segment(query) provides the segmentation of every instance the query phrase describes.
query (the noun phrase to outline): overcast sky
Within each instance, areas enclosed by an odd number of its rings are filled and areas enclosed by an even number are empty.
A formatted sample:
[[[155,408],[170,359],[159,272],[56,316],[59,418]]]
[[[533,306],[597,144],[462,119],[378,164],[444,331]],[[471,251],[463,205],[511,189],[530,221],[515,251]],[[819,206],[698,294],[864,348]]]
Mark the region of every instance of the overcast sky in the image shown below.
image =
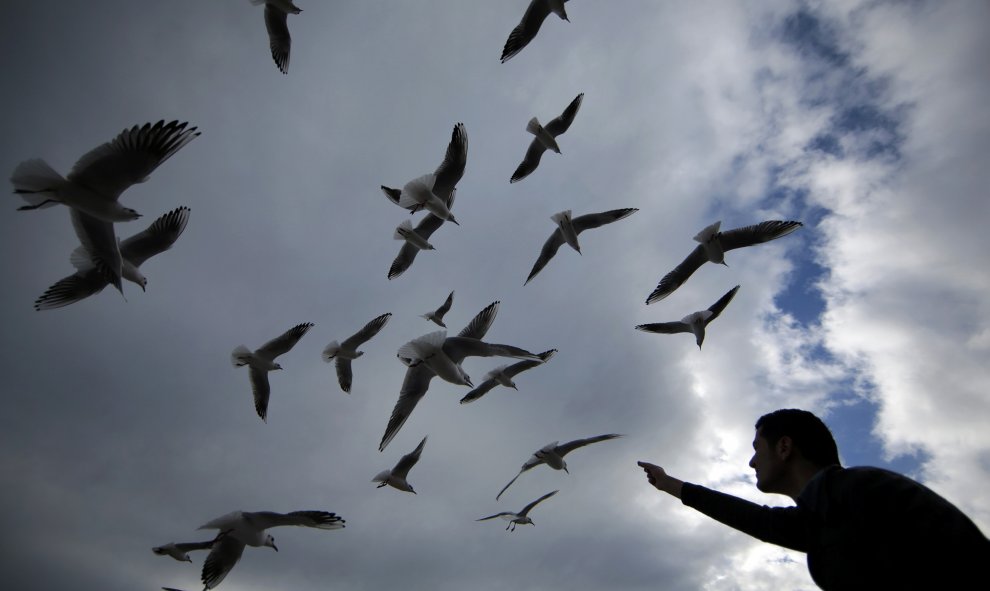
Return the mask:
[[[192,208],[188,227],[173,249],[145,263],[147,293],[129,283],[63,309],[35,312],[31,303],[72,268],[68,255],[78,244],[64,207],[17,213],[22,198],[11,194],[0,224],[3,411],[0,415],[0,497],[5,587],[27,590],[198,589],[203,552],[189,565],[151,554],[152,545],[209,538],[196,527],[231,510],[330,510],[347,519],[345,530],[274,529],[280,552],[251,547],[219,588],[234,590],[498,589],[812,589],[803,555],[763,544],[720,526],[649,486],[636,460],[653,460],[678,477],[771,505],[789,505],[791,499],[756,492],[749,462],[755,418],[779,407],[801,407],[820,413],[836,434],[844,464],[894,467],[930,485],[990,532],[990,368],[988,152],[990,148],[990,5],[981,1],[680,2],[575,0],[567,4],[570,24],[550,15],[535,40],[504,65],[498,57],[529,0],[299,0],[303,13],[287,18],[293,41],[288,76],[271,59],[262,8],[241,0],[1,2],[0,171],[37,157],[66,174],[81,155],[132,125],[178,118],[203,133],[120,200],[145,216],[115,227],[126,238],[178,205]],[[446,323],[455,333],[492,300],[502,304],[487,339],[536,351],[559,349],[553,360],[467,406],[456,403],[469,389],[437,380],[384,453],[377,450],[406,369],[394,356],[400,345],[437,328],[419,315],[439,306],[452,289],[456,292]],[[393,228],[411,216],[385,199],[378,185],[397,186],[437,168],[457,122],[465,124],[471,146],[454,208],[460,226],[444,224],[405,274],[389,281],[385,274],[399,249]],[[800,219],[805,227],[781,240],[727,254],[728,267],[705,265],[670,298],[644,305],[656,282],[694,248],[693,235],[714,221],[729,229],[769,219]],[[231,367],[230,351],[239,344],[256,347],[302,321],[316,323],[273,373],[267,424],[254,413],[247,369]],[[640,210],[623,221],[581,234],[582,256],[565,246],[531,283],[522,285],[561,209],[577,215],[627,207]],[[585,99],[573,124],[532,175],[510,186],[509,178],[529,145],[528,118],[549,121],[582,91]],[[353,393],[344,395],[320,351],[386,311],[394,316],[354,363]],[[709,306],[735,284],[742,287],[698,349],[691,335],[643,334],[636,324],[674,320]],[[521,476],[498,502],[494,495],[542,445],[605,433],[626,435],[569,454],[570,475],[541,466]],[[409,475],[416,496],[370,482],[428,435],[424,453]],[[555,488],[561,491],[531,513],[536,524],[506,533],[503,522],[475,519],[522,506]],[[463,367],[476,381],[505,360],[473,358]]]

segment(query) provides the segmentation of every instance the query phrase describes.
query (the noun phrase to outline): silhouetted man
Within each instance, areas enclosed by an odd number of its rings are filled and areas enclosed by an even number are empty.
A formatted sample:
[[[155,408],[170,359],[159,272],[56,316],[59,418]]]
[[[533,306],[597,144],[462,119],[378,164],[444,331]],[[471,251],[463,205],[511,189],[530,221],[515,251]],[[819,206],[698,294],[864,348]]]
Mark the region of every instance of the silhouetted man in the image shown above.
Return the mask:
[[[896,473],[873,467],[841,468],[837,448],[830,431],[818,417],[804,410],[785,409],[766,414],[757,421],[753,457],[748,464],[756,471],[757,488],[763,492],[784,494],[793,498],[797,506],[771,508],[676,479],[654,464],[639,462],[652,485],[710,517],[761,540],[806,553],[810,573],[817,586],[828,590],[873,589],[987,589],[990,542],[973,522],[956,507],[920,483]]]

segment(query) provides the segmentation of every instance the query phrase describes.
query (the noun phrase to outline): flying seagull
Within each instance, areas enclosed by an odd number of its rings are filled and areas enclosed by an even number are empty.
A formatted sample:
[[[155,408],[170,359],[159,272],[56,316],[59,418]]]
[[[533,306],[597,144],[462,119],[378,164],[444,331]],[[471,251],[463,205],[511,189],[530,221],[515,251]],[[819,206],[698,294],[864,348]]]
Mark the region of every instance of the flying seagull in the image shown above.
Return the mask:
[[[510,183],[514,183],[524,178],[533,172],[538,166],[544,152],[548,149],[560,154],[560,150],[555,138],[567,131],[574,119],[583,99],[584,93],[581,93],[570,103],[561,115],[552,120],[545,126],[541,126],[535,116],[528,122],[526,130],[535,136],[530,145],[523,160],[518,166],[510,179]]]
[[[433,322],[441,327],[446,328],[446,325],[443,321],[443,317],[451,309],[454,293],[452,290],[443,304],[435,310],[421,315],[424,318]]]
[[[683,332],[695,334],[697,344],[700,349],[705,338],[705,332],[707,325],[720,315],[724,309],[734,297],[740,286],[737,285],[726,293],[715,303],[706,310],[693,312],[679,321],[644,324],[636,326],[637,330],[656,333],[671,334]]]
[[[462,337],[446,337],[446,331],[437,331],[417,338],[400,347],[397,355],[403,363],[410,367],[421,363],[427,365],[437,376],[453,384],[474,387],[470,379],[461,366],[461,361],[468,356],[481,356],[485,357],[498,356],[535,360],[539,360],[538,356],[518,347],[508,345],[487,343],[478,339]]]
[[[528,284],[546,265],[557,252],[562,244],[567,243],[579,253],[581,252],[577,237],[581,232],[620,220],[636,212],[638,208],[625,208],[596,213],[583,215],[572,219],[570,210],[565,210],[550,217],[558,226],[546,241],[524,284]]]
[[[107,222],[129,221],[141,217],[136,211],[122,206],[117,200],[125,190],[134,184],[146,181],[151,173],[180,149],[200,134],[195,127],[187,128],[188,123],[158,121],[154,124],[148,123],[123,130],[116,138],[93,149],[81,157],[67,176],[63,178],[42,159],[33,159],[23,162],[16,167],[11,178],[15,193],[20,195],[30,204],[17,208],[22,211],[46,208],[61,203]]]
[[[269,38],[272,57],[278,68],[283,74],[287,74],[289,63],[291,44],[291,39],[287,24],[287,18],[288,14],[298,15],[301,11],[291,0],[251,0],[252,4],[256,5],[265,4],[265,10],[264,17]]]
[[[274,362],[274,359],[292,349],[301,338],[315,324],[311,323],[303,323],[295,326],[279,336],[269,341],[253,352],[241,344],[232,351],[231,360],[235,367],[250,365],[250,379],[253,392],[256,411],[262,420],[266,421],[270,392],[270,386],[268,378],[268,372],[282,369],[281,365]]]
[[[387,276],[390,280],[402,274],[411,266],[421,249],[406,240],[390,267]],[[444,223],[444,219],[429,213],[411,230],[425,243],[433,233]],[[446,205],[448,209],[452,206],[456,193],[454,189],[446,201]]]
[[[246,545],[257,547],[270,547],[278,551],[273,538],[266,530],[278,526],[302,526],[327,530],[339,529],[345,527],[345,520],[331,512],[321,511],[297,511],[284,514],[273,512],[249,512],[235,511],[206,523],[197,529],[217,529],[221,532],[203,566],[201,578],[206,590],[216,587],[227,575],[239,560]]]
[[[380,452],[384,450],[408,418],[415,407],[426,393],[432,380],[437,375],[426,362],[408,366],[400,390],[399,397],[392,411],[379,447]],[[495,301],[490,304],[480,311],[458,335],[458,337],[480,340],[484,337],[491,326],[497,313],[500,301]]]
[[[139,285],[144,291],[148,281],[138,269],[147,259],[169,249],[183,232],[188,221],[190,211],[189,207],[179,207],[158,218],[146,229],[119,243],[119,250],[122,260],[122,277]],[[76,302],[102,291],[111,281],[98,267],[85,246],[81,246],[72,253],[70,260],[77,270],[74,274],[61,279],[46,290],[33,304],[36,311],[59,308]],[[72,209],[73,220],[86,218],[89,223],[101,226],[112,225]]]
[[[500,512],[489,516],[478,519],[475,521],[482,521],[496,518],[500,518],[510,521],[505,530],[514,531],[517,524],[520,525],[528,524],[535,525],[531,518],[527,516],[529,512],[538,504],[544,500],[556,494],[558,489],[544,495],[525,506],[522,510],[517,513],[507,512]]]
[[[514,389],[518,389],[512,378],[524,371],[546,363],[558,350],[552,349],[537,355],[541,360],[525,360],[509,365],[502,365],[490,371],[485,377],[484,381],[461,399],[459,403],[464,404],[475,401],[500,384]]]
[[[402,491],[410,492],[415,494],[415,490],[407,481],[408,472],[419,460],[428,437],[424,437],[414,451],[404,455],[392,469],[382,471],[373,478],[372,482],[379,482],[378,489],[387,485]]]
[[[323,360],[328,363],[334,358],[340,387],[345,393],[349,393],[352,385],[352,374],[351,361],[363,355],[363,351],[357,351],[358,347],[376,335],[384,327],[392,313],[385,313],[371,320],[360,330],[340,343],[335,340],[330,342],[324,349],[322,355]]]
[[[555,470],[563,470],[569,473],[566,462],[563,458],[566,454],[576,449],[598,442],[617,438],[623,436],[618,434],[607,434],[583,439],[574,440],[561,445],[556,441],[546,445],[536,452],[524,463],[519,472],[496,496],[496,501],[509,488],[521,474],[541,464],[545,464]]]
[[[532,0],[521,21],[511,32],[504,46],[500,62],[504,63],[519,52],[534,39],[547,16],[552,12],[562,19],[569,22],[564,5],[567,0]]]
[[[462,177],[465,169],[468,149],[468,137],[463,123],[456,123],[453,129],[444,159],[433,173],[421,176],[407,183],[401,191],[382,185],[381,189],[389,200],[413,213],[425,209],[439,217],[457,224],[449,209],[448,201],[451,201],[451,195]]]
[[[719,232],[720,222],[709,225],[692,238],[700,243],[677,267],[662,278],[652,293],[648,296],[646,303],[651,304],[666,298],[685,282],[701,266],[706,262],[724,264],[724,253],[734,249],[758,244],[783,237],[800,228],[803,224],[798,221],[786,221],[772,220],[723,232]]]
[[[169,556],[180,562],[192,562],[192,558],[187,555],[191,551],[211,549],[216,541],[219,537],[212,540],[202,542],[180,543],[169,543],[162,546],[153,547],[152,550],[156,555]]]

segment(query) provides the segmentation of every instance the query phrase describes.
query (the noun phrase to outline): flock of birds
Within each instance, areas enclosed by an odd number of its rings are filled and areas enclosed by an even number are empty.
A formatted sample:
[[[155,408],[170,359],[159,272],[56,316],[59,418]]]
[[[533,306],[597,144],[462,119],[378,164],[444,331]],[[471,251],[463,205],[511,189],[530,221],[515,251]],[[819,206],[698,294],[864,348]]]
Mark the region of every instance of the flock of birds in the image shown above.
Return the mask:
[[[148,281],[139,270],[144,261],[171,248],[186,227],[191,209],[183,205],[165,214],[141,232],[119,241],[114,225],[141,217],[118,200],[132,184],[145,182],[156,169],[201,133],[187,123],[161,121],[134,126],[82,156],[65,178],[40,158],[25,161],[16,167],[11,178],[15,192],[27,202],[20,210],[44,209],[61,204],[69,208],[72,225],[80,244],[69,257],[76,271],[53,284],[34,303],[35,310],[58,309],[98,293],[110,284],[123,294],[123,278],[145,289]],[[487,305],[457,336],[448,336],[443,318],[453,304],[453,291],[439,308],[421,315],[443,329],[410,340],[397,351],[398,359],[407,366],[399,395],[379,445],[380,452],[388,446],[427,391],[433,377],[472,388],[459,402],[472,403],[499,385],[515,389],[514,376],[547,363],[558,350],[552,349],[536,354],[517,346],[483,341],[497,314],[499,301]],[[408,219],[397,227],[393,238],[404,241],[386,276],[391,280],[408,270],[421,250],[434,250],[428,239],[447,221],[457,224],[452,211],[457,185],[464,173],[468,149],[467,128],[456,123],[444,159],[433,173],[414,178],[401,188],[380,187],[389,200],[412,213],[426,212],[415,227]],[[289,525],[329,530],[343,528],[346,520],[328,511],[298,511],[287,513],[234,511],[199,527],[218,530],[216,537],[201,542],[171,543],[153,548],[154,553],[190,562],[189,551],[209,550],[200,576],[205,589],[216,588],[239,560],[246,546],[277,548],[268,529]],[[693,236],[698,244],[678,266],[663,277],[645,302],[650,305],[669,296],[706,262],[724,264],[725,252],[783,237],[803,225],[796,221],[766,221],[722,232],[718,221]],[[240,344],[230,355],[234,366],[247,366],[257,414],[266,421],[271,390],[267,374],[282,369],[275,359],[291,350],[315,324],[302,322],[254,350]],[[544,244],[525,282],[530,283],[565,243],[580,254],[579,235],[586,230],[602,227],[634,214],[634,207],[575,216],[567,209],[551,216],[556,227]],[[557,139],[571,127],[583,100],[583,92],[545,126],[534,116],[524,128],[534,136],[523,159],[509,180],[514,184],[534,172],[546,150],[561,154]],[[340,390],[350,392],[353,380],[352,363],[364,354],[358,348],[379,333],[392,315],[387,312],[371,320],[354,334],[325,346],[321,358],[335,364]],[[280,72],[288,72],[291,43],[286,17],[302,12],[291,0],[250,0],[255,5],[263,4],[272,57]],[[500,57],[503,63],[519,53],[534,37],[551,12],[566,21],[565,0],[531,0],[521,22],[512,30]],[[677,321],[639,325],[636,329],[657,333],[693,333],[700,348],[708,325],[724,311],[740,287],[736,285],[707,309],[691,313]],[[567,472],[564,455],[585,446],[622,436],[612,433],[561,443],[553,441],[535,452],[496,496],[497,501],[522,474],[540,465]],[[417,447],[371,481],[415,494],[407,477],[424,452],[426,436]],[[490,370],[476,387],[461,363],[471,356],[512,358],[519,361]],[[533,522],[529,514],[538,504],[558,493],[554,490],[534,500],[518,512],[502,511],[477,520],[507,519],[507,530]]]

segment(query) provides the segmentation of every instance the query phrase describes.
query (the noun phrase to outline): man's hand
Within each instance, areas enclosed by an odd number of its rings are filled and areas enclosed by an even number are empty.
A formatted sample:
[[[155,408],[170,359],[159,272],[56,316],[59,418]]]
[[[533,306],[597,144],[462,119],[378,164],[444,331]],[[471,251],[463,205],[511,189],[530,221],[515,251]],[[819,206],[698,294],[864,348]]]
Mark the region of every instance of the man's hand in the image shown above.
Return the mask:
[[[648,482],[656,488],[680,499],[682,481],[667,474],[663,468],[651,463],[640,461],[636,463],[646,471]]]

